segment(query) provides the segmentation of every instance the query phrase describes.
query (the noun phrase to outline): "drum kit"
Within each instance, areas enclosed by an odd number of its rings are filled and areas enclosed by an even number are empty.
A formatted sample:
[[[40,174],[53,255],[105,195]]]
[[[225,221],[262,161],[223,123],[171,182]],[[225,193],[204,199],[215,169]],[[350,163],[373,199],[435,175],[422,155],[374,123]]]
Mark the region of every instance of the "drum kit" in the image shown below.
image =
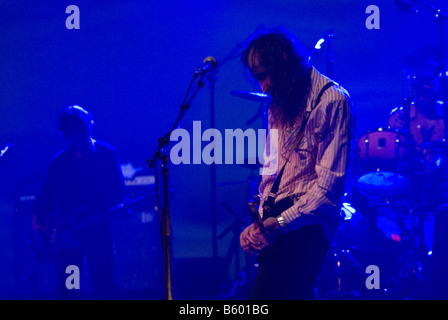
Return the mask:
[[[435,99],[438,93],[434,84],[447,75],[439,69],[436,62],[437,50],[425,48],[410,54],[406,60],[408,71],[407,77],[413,90],[412,97],[403,99],[403,105],[393,112],[399,112],[402,126],[393,127],[379,127],[363,133],[356,139],[356,150],[351,171],[351,183],[344,197],[341,213],[344,218],[333,245],[334,261],[337,266],[337,286],[333,292],[339,293],[356,292],[368,297],[374,293],[358,281],[353,281],[357,276],[366,279],[365,268],[370,265],[378,265],[382,271],[381,284],[381,297],[403,298],[408,297],[418,298],[429,296],[431,276],[433,248],[441,237],[435,237],[434,228],[438,216],[446,215],[448,199],[447,178],[448,171],[447,162],[448,142],[443,138],[444,126],[444,116],[427,110],[418,110],[431,105],[444,105]],[[431,113],[431,126],[418,122]],[[436,130],[441,134],[435,135]],[[420,112],[420,116],[414,115]]]
[[[369,265],[378,265],[383,272],[382,281],[383,294],[397,298],[416,294],[428,280],[430,267],[430,258],[432,251],[434,216],[440,212],[446,200],[446,166],[445,155],[448,145],[444,139],[431,141],[416,145],[411,134],[399,129],[381,127],[364,133],[357,139],[351,182],[348,191],[344,196],[341,214],[344,218],[334,244],[336,262],[341,269],[341,262],[345,259],[351,271],[356,264],[358,275],[364,272],[365,267]],[[424,153],[428,150],[438,153],[440,160],[436,166],[429,165]],[[372,294],[362,286],[351,290],[368,295]],[[337,292],[350,290],[339,283]],[[353,274],[346,273],[346,283]],[[350,210],[351,214],[347,216],[346,211]],[[350,259],[344,256],[350,255]]]
[[[382,294],[397,298],[408,297],[421,291],[429,277],[433,237],[434,217],[441,212],[448,212],[447,164],[448,142],[444,138],[417,142],[414,137],[409,109],[416,106],[419,91],[415,89],[412,99],[406,98],[402,107],[405,126],[401,128],[380,127],[364,132],[356,138],[356,151],[353,159],[350,182],[343,200],[343,205],[341,210],[342,222],[331,248],[326,270],[325,263],[322,272],[334,273],[338,281],[329,280],[324,290],[338,294],[350,292],[367,296],[373,294],[365,286],[365,266],[377,265],[382,272],[381,282]],[[409,69],[407,77],[414,89],[421,85],[419,72],[433,62],[435,55],[434,50],[424,49],[409,55],[406,62]],[[232,91],[231,94],[237,97],[260,103],[260,107],[254,118],[261,117],[266,125],[269,96],[260,92]],[[445,76],[439,69],[435,78]]]

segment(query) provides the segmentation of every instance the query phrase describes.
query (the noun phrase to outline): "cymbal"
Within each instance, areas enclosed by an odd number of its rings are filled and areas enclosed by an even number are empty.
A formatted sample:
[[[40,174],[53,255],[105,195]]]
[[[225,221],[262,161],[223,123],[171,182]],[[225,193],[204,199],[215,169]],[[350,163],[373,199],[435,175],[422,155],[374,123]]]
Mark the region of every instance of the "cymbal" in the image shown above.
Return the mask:
[[[270,99],[270,95],[265,93],[258,92],[254,92],[237,90],[234,90],[230,92],[230,93],[235,96],[238,97],[253,101],[260,102],[268,102]]]
[[[447,148],[448,144],[446,139],[438,139],[440,140],[435,140],[422,143],[417,146],[421,149],[440,149]]]

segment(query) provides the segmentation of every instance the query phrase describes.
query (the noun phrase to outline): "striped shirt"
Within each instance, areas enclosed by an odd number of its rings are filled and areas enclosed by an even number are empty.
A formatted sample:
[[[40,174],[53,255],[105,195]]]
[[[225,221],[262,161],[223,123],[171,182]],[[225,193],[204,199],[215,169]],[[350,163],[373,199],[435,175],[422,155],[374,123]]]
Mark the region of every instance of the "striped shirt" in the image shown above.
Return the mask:
[[[313,68],[311,74],[311,83],[310,92],[306,105],[306,112],[311,112],[301,142],[291,154],[285,167],[277,195],[276,202],[286,197],[293,197],[294,205],[281,214],[287,223],[290,230],[296,230],[302,226],[310,224],[321,223],[330,242],[339,221],[340,211],[338,203],[344,190],[348,169],[350,151],[352,146],[353,128],[354,119],[351,101],[348,92],[336,83],[325,91],[321,97],[320,101],[316,106],[316,101],[321,90],[331,80],[321,74]],[[277,174],[263,175],[259,188],[260,196],[262,203],[266,200],[278,173],[286,162],[290,150],[300,129],[300,123],[296,123],[291,129],[277,122],[276,124],[269,113],[269,129],[277,129],[278,139],[278,150],[274,151],[278,160]],[[263,215],[262,205],[260,205],[260,215]],[[263,166],[268,166],[269,162],[265,161]]]

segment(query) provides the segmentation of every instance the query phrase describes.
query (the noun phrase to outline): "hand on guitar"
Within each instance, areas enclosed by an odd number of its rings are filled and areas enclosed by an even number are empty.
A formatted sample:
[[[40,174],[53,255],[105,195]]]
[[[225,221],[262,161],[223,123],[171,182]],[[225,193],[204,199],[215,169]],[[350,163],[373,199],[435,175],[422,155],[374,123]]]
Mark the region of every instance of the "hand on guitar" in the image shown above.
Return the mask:
[[[268,218],[261,224],[263,224],[261,229],[257,224],[251,224],[241,233],[240,238],[240,243],[243,250],[248,253],[253,253],[257,251],[257,250],[261,250],[269,246],[274,242],[277,237],[279,233],[280,226],[276,218]]]
[[[50,243],[54,243],[56,236],[56,228],[52,227],[49,220],[47,220],[47,222],[43,224],[38,222],[37,216],[33,214],[32,220],[31,227],[32,225],[32,230],[37,238],[38,237],[39,237]]]
[[[39,223],[37,220],[37,216],[35,215],[33,215],[32,220],[32,230],[36,233],[46,233],[48,229],[48,227]]]

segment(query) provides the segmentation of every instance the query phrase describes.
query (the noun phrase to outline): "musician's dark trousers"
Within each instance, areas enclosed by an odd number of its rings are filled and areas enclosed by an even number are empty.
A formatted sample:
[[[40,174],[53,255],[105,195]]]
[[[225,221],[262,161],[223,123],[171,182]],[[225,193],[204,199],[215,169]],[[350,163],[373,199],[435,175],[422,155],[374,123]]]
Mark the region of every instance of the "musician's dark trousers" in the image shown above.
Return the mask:
[[[79,290],[75,289],[67,289],[66,284],[66,279],[71,275],[66,273],[67,266],[72,265],[78,266],[80,273],[80,291],[85,284],[87,271],[83,269],[83,258],[86,257],[93,286],[93,295],[86,295],[87,298],[98,299],[115,299],[114,272],[114,259],[112,241],[111,235],[109,231],[101,228],[91,232],[87,232],[82,235],[82,244],[79,248],[67,249],[61,252],[56,263],[58,280],[57,287],[59,299],[68,299],[85,298],[78,294]]]
[[[293,300],[316,299],[313,290],[313,285],[322,265],[330,245],[323,232],[321,225],[309,225],[288,234],[283,234],[276,240],[272,246],[265,249],[259,253],[259,267],[249,299],[256,300]]]

